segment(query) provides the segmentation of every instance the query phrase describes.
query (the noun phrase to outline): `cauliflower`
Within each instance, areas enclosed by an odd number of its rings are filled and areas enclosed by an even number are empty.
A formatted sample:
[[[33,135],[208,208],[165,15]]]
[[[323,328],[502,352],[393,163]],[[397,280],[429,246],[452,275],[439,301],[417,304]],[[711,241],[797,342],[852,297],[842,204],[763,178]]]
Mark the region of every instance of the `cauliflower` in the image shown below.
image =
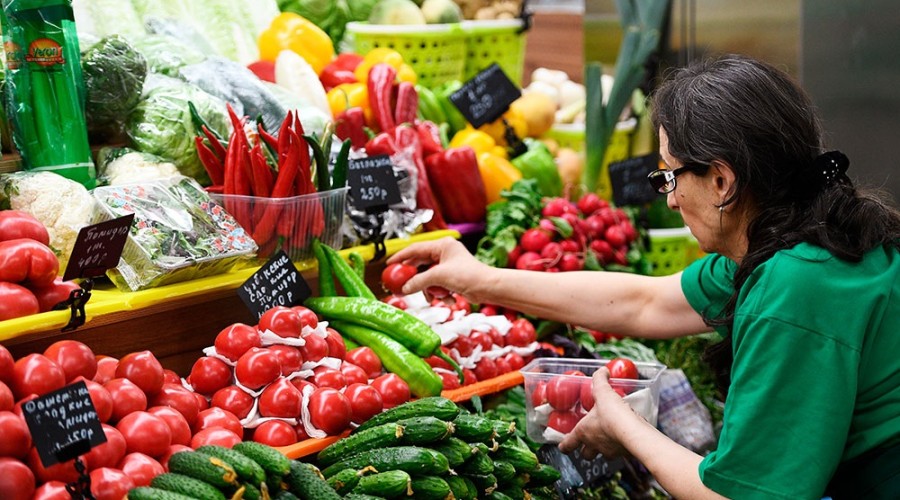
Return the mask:
[[[180,175],[175,165],[151,154],[143,153],[126,148],[104,148],[99,155],[99,180],[103,183],[109,185],[118,185],[158,180]]]
[[[29,213],[46,226],[50,237],[50,245],[60,260],[60,272],[64,271],[79,231],[83,227],[90,224],[94,215],[95,200],[83,185],[54,173],[46,171],[22,171],[0,176],[0,206]]]

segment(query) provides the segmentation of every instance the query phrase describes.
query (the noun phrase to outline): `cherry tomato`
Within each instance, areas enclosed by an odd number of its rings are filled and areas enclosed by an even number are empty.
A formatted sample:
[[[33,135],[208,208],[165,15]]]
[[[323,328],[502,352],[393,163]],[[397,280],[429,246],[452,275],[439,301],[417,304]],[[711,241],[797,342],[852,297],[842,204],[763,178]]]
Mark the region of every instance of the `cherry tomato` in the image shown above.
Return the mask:
[[[477,331],[472,331],[469,335],[469,339],[477,345],[481,345],[483,351],[488,351],[492,349],[494,344],[493,340],[488,332],[484,332],[475,330]]]
[[[167,406],[155,406],[148,409],[147,412],[160,418],[166,423],[170,430],[171,436],[171,444],[176,444],[189,445],[192,436],[190,424],[181,413],[174,408]]]
[[[558,376],[551,379],[547,384],[547,398],[552,407],[557,410],[571,410],[579,400],[580,389],[580,385],[579,381],[567,376]]]
[[[304,326],[308,326],[313,329],[317,328],[318,324],[318,318],[315,313],[311,310],[301,305],[297,305],[290,308],[298,314],[301,320],[301,324]]]
[[[511,372],[512,370],[506,358],[501,356],[494,360],[496,365],[497,373],[498,376]]]
[[[11,354],[5,346],[0,345],[0,381],[6,384],[10,384],[13,378],[14,368],[14,360]]]
[[[450,347],[457,350],[460,357],[465,358],[469,357],[473,352],[475,346],[475,342],[467,336],[461,335],[449,345]]]
[[[287,379],[281,378],[276,381],[265,388],[259,398],[259,412],[262,417],[271,417],[294,418],[299,417],[302,403],[302,395],[293,384],[291,384]]]
[[[160,392],[148,399],[148,406],[163,406],[170,407],[180,413],[189,425],[195,421],[200,410],[195,395],[181,385],[169,384],[164,384]]]
[[[520,318],[513,321],[513,324],[506,336],[506,344],[509,345],[521,347],[525,347],[536,341],[536,330],[530,321],[524,318]]]
[[[51,481],[43,484],[35,490],[32,500],[71,500],[71,496],[66,489],[66,484],[59,481]]]
[[[132,453],[125,456],[118,465],[118,468],[125,474],[132,479],[135,487],[148,486],[153,478],[165,472],[163,467],[158,461],[153,458],[141,453]]]
[[[345,360],[359,367],[365,371],[368,378],[375,378],[382,374],[382,364],[379,358],[371,348],[365,346],[361,346],[348,352]]]
[[[120,359],[116,371],[116,378],[126,378],[130,380],[148,395],[153,395],[160,391],[164,382],[163,369],[160,363],[152,352],[148,350],[131,353]]]
[[[20,458],[24,458],[30,449],[32,444],[29,429],[24,419],[15,413],[8,411],[0,411],[0,440],[0,456]]]
[[[229,411],[216,407],[212,407],[208,409],[201,411],[193,427],[195,434],[204,429],[215,427],[220,427],[231,431],[236,434],[239,438],[243,438],[243,427],[237,417]]]
[[[57,276],[52,283],[42,286],[34,286],[30,288],[38,302],[40,312],[45,312],[53,310],[56,306],[69,300],[72,291],[82,289],[78,284],[72,281],[64,281]]]
[[[181,385],[182,381],[180,376],[172,370],[168,369],[164,369],[164,384],[170,383],[172,384]]]
[[[496,377],[498,374],[497,367],[495,361],[490,358],[484,357],[478,361],[474,370],[476,376],[479,381],[487,380]]]
[[[459,294],[453,292],[452,296],[454,300],[453,304],[450,306],[452,310],[457,311],[463,311],[467,314],[472,313],[472,305],[466,298]]]
[[[627,379],[639,379],[639,373],[637,368],[633,361],[629,359],[618,357],[620,358],[615,358],[608,362],[606,366],[610,373],[610,378]]]
[[[269,331],[281,337],[288,338],[300,338],[303,322],[298,312],[287,307],[281,306],[275,306],[264,313],[260,318],[258,325],[258,329],[262,332]]]
[[[302,356],[299,349],[295,347],[286,345],[276,344],[268,347],[269,350],[275,353],[279,360],[281,367],[281,374],[284,376],[288,376],[301,369],[303,361]]]
[[[97,371],[93,379],[94,381],[103,385],[110,380],[116,378],[115,374],[118,364],[118,359],[106,356],[97,356]]]
[[[216,391],[230,384],[232,377],[232,368],[222,360],[209,356],[205,356],[199,358],[194,364],[188,377],[188,381],[196,392],[203,394],[212,394]]]
[[[547,396],[547,383],[544,381],[539,381],[533,390],[531,394],[531,398],[532,406],[536,408],[543,405],[548,403]]]
[[[104,385],[111,397],[113,402],[113,409],[110,421],[115,423],[125,416],[133,412],[146,410],[148,402],[145,394],[141,389],[128,379],[122,378],[117,378],[111,380]]]
[[[504,347],[506,344],[505,336],[498,331],[497,329],[492,327],[488,330],[488,334],[490,337],[493,344],[499,347]]]
[[[30,500],[35,491],[35,476],[30,468],[18,459],[4,457],[0,459],[0,495],[6,500]]]
[[[477,376],[475,374],[473,370],[466,368],[463,371],[464,378],[463,381],[463,386],[467,386],[478,382]]]
[[[438,373],[442,380],[442,386],[444,391],[458,389],[460,385],[458,374],[450,372],[442,371]]]
[[[251,410],[254,403],[254,398],[250,395],[235,385],[232,385],[221,389],[214,394],[211,400],[211,406],[221,408],[230,412],[240,419],[245,418]]]
[[[47,468],[44,467],[39,457],[36,447],[32,447],[26,459],[26,463],[33,473],[36,480],[40,483],[56,480],[65,483],[76,482],[79,478],[79,474],[75,468],[75,463],[74,459],[53,465]],[[7,475],[0,471],[0,482],[2,482]],[[5,491],[1,485],[0,491]]]
[[[594,400],[592,392],[592,382],[590,378],[587,378],[586,381],[582,382],[580,392],[580,402],[582,407],[585,411],[589,411],[593,408],[594,404]]]
[[[330,435],[338,435],[350,424],[352,416],[352,406],[346,396],[335,389],[326,387],[322,387],[315,390],[310,397],[309,402],[310,420],[312,425]]]
[[[381,395],[385,410],[406,402],[410,400],[410,390],[408,385],[402,378],[397,375],[389,372],[374,379],[371,384]]]
[[[240,384],[252,390],[257,390],[272,382],[281,375],[281,368],[280,361],[276,353],[264,348],[253,348],[240,357],[236,365],[235,370],[235,377]]]
[[[13,395],[11,390],[4,382],[0,381],[0,411],[10,411],[14,408],[15,404],[15,399]]]
[[[313,381],[317,387],[328,387],[336,389],[341,389],[347,386],[347,381],[342,371],[329,368],[323,365],[313,369],[314,374]]]
[[[164,419],[145,411],[138,411],[125,416],[117,423],[116,427],[122,434],[125,439],[128,453],[137,452],[143,453],[153,457],[161,457],[172,443],[171,429]]]
[[[383,301],[387,304],[402,310],[406,310],[408,307],[408,305],[404,298],[398,295],[392,294],[384,298]]]
[[[430,286],[425,289],[425,293],[433,298],[438,299],[442,299],[450,295],[450,291],[445,288],[438,286]]]
[[[300,347],[300,351],[302,356],[305,361],[315,362],[329,356],[329,346],[327,340],[317,334],[313,333],[304,337],[305,345]]]
[[[427,364],[433,368],[440,368],[448,370],[452,370],[452,366],[446,361],[434,355],[424,358]]]
[[[123,472],[117,469],[104,467],[91,471],[90,476],[91,484],[90,489],[92,494],[96,500],[120,500],[126,496],[129,490],[133,489],[135,485],[132,479]]]
[[[355,383],[348,386],[344,393],[350,402],[351,408],[351,420],[356,423],[360,424],[366,421],[373,416],[383,411],[383,401],[380,393],[374,388],[363,383]]]
[[[564,434],[570,433],[580,419],[578,415],[570,411],[561,411],[555,410],[550,413],[547,426]]]
[[[191,441],[191,448],[196,449],[202,446],[209,445],[216,445],[231,448],[236,444],[242,441],[242,438],[232,430],[221,427],[214,426],[201,430],[194,435]]]
[[[347,352],[346,345],[343,338],[340,333],[329,327],[326,330],[326,334],[325,339],[328,345],[328,353],[329,357],[333,357],[344,361]]]
[[[509,365],[512,370],[519,370],[524,367],[525,363],[524,358],[520,355],[514,352],[510,352],[503,356],[503,358]]]
[[[41,396],[63,387],[66,382],[65,373],[59,365],[42,354],[29,354],[15,362],[13,375],[10,387],[17,399],[33,394]]]
[[[256,327],[240,323],[235,323],[220,331],[217,335],[214,342],[214,346],[218,354],[227,358],[234,362],[238,360],[243,354],[252,348],[257,347],[262,347],[259,332]]]
[[[348,386],[355,383],[367,384],[369,378],[366,372],[360,367],[346,361],[342,363],[340,370],[344,376],[345,381]]]
[[[417,268],[411,265],[402,263],[394,263],[386,266],[382,272],[381,277],[382,284],[386,290],[399,295],[403,293],[402,289],[407,281],[417,274]]]
[[[282,420],[269,420],[259,425],[253,432],[253,441],[275,447],[288,446],[297,443],[297,435],[294,427]]]
[[[163,456],[159,458],[159,462],[168,473],[168,462],[170,457],[174,454],[183,451],[193,451],[193,448],[187,446],[175,444],[176,445],[171,445]]]
[[[98,446],[91,449],[88,453],[84,455],[84,460],[88,469],[91,470],[102,467],[115,467],[126,453],[127,444],[122,434],[113,426],[106,424],[102,424],[103,431],[106,438],[106,442]]]
[[[44,355],[49,359],[57,363],[62,369],[65,374],[67,383],[71,381],[77,377],[82,376],[87,379],[91,379],[95,376],[97,369],[97,362],[93,352],[86,344],[72,340],[62,340],[52,344],[44,350]]]

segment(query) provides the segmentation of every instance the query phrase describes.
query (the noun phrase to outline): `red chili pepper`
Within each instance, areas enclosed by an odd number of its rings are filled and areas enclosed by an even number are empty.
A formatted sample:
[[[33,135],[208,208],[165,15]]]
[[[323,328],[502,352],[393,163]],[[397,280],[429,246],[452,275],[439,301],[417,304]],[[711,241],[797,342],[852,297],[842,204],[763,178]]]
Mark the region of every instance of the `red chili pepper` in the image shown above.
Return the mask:
[[[283,198],[291,196],[295,184],[300,154],[300,140],[289,128],[284,127],[281,132],[294,137],[288,137],[286,143],[291,145],[287,148],[287,155],[284,161],[279,164],[279,172],[272,193],[272,198]],[[269,203],[262,217],[253,232],[252,237],[258,244],[268,242],[275,232],[277,222],[282,210],[281,204]]]
[[[476,154],[470,146],[452,148],[432,155],[425,159],[425,163],[429,181],[434,188],[434,194],[441,208],[441,212],[448,222],[459,223],[481,222],[485,219],[487,202],[485,186],[478,167]]]
[[[250,154],[250,159],[252,168],[253,192],[254,196],[263,197],[270,197],[272,193],[272,188],[274,184],[274,178],[266,160],[260,143],[257,143],[254,147]]]
[[[280,126],[278,134],[278,146],[277,144],[278,157],[277,161],[280,169],[282,164],[285,160],[289,152],[290,147],[289,145],[291,137],[286,131],[291,128],[293,121],[293,111],[288,111],[287,115]]]
[[[279,149],[278,148],[278,140],[264,129],[264,127],[261,122],[258,127],[258,134],[267,145],[269,148],[277,157]]]
[[[224,181],[224,168],[221,161],[205,143],[200,136],[195,136],[195,143],[199,158],[211,180],[213,185],[222,185]]]
[[[224,159],[227,153],[226,148],[222,144],[220,140],[206,125],[202,125],[201,129],[204,135],[211,144],[211,148],[220,161],[224,161]]]
[[[400,82],[398,85],[395,113],[395,121],[397,125],[405,123],[413,123],[416,119],[418,107],[418,94],[413,84],[408,82]]]
[[[371,68],[368,76],[367,87],[370,104],[376,123],[382,131],[387,131],[391,130],[395,127],[395,123],[392,102],[392,97],[394,81],[397,76],[397,71],[391,66],[385,63],[378,63]]]
[[[399,151],[408,151],[411,155],[417,169],[417,183],[416,200],[417,208],[433,210],[433,218],[424,225],[425,230],[430,231],[442,229],[446,229],[447,225],[435,200],[425,166],[423,157],[421,144],[419,140],[418,132],[412,126],[399,126],[394,131],[396,145]]]
[[[423,154],[426,159],[433,154],[438,153],[444,150],[441,142],[439,129],[432,121],[417,121],[415,127],[418,133],[421,144],[422,144]]]
[[[369,138],[365,130],[365,118],[363,109],[359,107],[352,107],[343,111],[336,117],[335,124],[335,134],[342,140],[350,139],[351,143],[354,148],[361,148],[365,146]]]
[[[317,192],[312,180],[311,167],[311,159],[309,146],[303,137],[304,131],[301,123],[297,118],[292,131],[292,140],[297,142],[300,152],[297,178],[295,179],[296,187],[295,194],[301,195]]]

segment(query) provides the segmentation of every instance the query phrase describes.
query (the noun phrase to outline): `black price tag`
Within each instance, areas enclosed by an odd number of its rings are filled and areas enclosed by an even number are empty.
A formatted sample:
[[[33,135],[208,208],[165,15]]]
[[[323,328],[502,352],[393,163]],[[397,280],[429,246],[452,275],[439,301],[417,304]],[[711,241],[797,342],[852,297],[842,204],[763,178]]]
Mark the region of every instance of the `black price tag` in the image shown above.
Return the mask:
[[[450,96],[450,100],[454,104],[473,127],[477,128],[487,123],[491,123],[499,118],[508,110],[510,105],[521,96],[521,91],[508,77],[498,65],[495,63],[480,72]]]
[[[44,468],[73,459],[88,452],[92,448],[106,442],[107,440],[85,382],[81,381],[35,399],[25,402],[22,406],[23,414]]]
[[[627,159],[623,161],[610,163],[608,168],[614,203],[619,206],[626,205],[640,205],[651,202],[661,195],[652,188],[647,178],[650,172],[658,169],[658,154],[654,154]]]
[[[311,296],[312,292],[309,286],[285,252],[280,249],[273,257],[240,286],[237,292],[239,296],[257,319],[263,315],[266,311],[276,306],[290,307],[300,304]]]
[[[63,278],[66,281],[78,278],[90,278],[103,275],[105,271],[118,265],[135,214],[128,215],[89,226],[83,227],[78,234],[68,263]]]
[[[600,455],[592,460],[585,459],[580,453],[580,448],[569,454],[572,463],[579,474],[584,480],[584,487],[598,486],[610,480],[614,474],[623,468],[625,462],[621,459],[617,459],[609,461]]]
[[[348,183],[350,187],[351,203],[359,210],[368,210],[374,207],[384,207],[401,202],[402,200],[397,180],[394,174],[394,168],[389,156],[385,155],[379,155],[366,158],[351,160],[348,166]]]

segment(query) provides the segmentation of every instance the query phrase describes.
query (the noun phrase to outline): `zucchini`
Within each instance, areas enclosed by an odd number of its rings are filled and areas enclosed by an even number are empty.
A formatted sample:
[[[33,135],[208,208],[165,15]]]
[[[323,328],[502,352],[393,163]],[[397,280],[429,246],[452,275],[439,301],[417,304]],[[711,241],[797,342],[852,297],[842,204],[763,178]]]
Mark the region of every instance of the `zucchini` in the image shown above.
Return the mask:
[[[357,485],[353,488],[352,493],[377,495],[388,499],[411,495],[410,487],[411,477],[407,472],[400,470],[392,470],[361,477]]]
[[[343,495],[349,493],[357,484],[364,472],[348,468],[343,470],[327,479],[328,484],[339,494]]]
[[[196,500],[192,497],[173,492],[152,487],[137,487],[128,491],[126,498],[128,500]]]
[[[508,442],[501,445],[494,455],[495,459],[508,462],[513,466],[518,473],[530,473],[536,469],[539,463],[536,455],[529,449],[517,446]]]
[[[549,486],[553,484],[561,478],[561,473],[556,469],[549,465],[543,464],[539,464],[534,470],[529,473],[529,486],[541,487],[542,486]]]
[[[486,495],[493,491],[497,488],[497,482],[496,478],[492,473],[487,475],[465,475],[464,477],[472,481],[475,487],[478,498],[481,497],[482,493]]]
[[[359,469],[369,466],[380,472],[395,470],[402,470],[410,474],[423,475],[441,475],[449,472],[449,464],[447,458],[439,452],[426,448],[410,446],[401,446],[390,448],[386,448],[364,451],[330,466],[323,471],[324,477],[330,477],[347,468]]]
[[[482,443],[477,443],[474,448],[477,450],[465,463],[455,469],[458,473],[474,475],[485,475],[493,473],[494,466],[493,461],[489,455],[489,449]]]
[[[506,441],[511,437],[515,435],[516,429],[516,424],[514,421],[510,422],[498,419],[493,421],[494,430],[495,434],[494,439],[501,444]]]
[[[411,496],[417,499],[428,500],[445,500],[452,494],[451,489],[447,481],[439,477],[433,476],[422,476],[413,478],[411,482]]]
[[[510,463],[499,460],[493,461],[494,468],[493,472],[497,479],[499,484],[503,484],[508,482],[514,478],[516,474],[516,470]]]
[[[259,464],[268,476],[276,478],[282,478],[288,474],[291,470],[290,460],[280,452],[269,446],[259,443],[251,441],[244,441],[234,445],[233,450],[238,452],[249,458]]]
[[[403,444],[416,445],[429,444],[443,439],[452,434],[454,429],[453,424],[434,417],[426,416],[409,418],[371,428],[339,440],[321,451],[317,457],[318,462],[325,466],[331,465],[341,459],[363,451],[381,448],[386,448]]]
[[[431,446],[431,448],[443,454],[447,459],[450,467],[455,468],[462,464],[477,452],[476,448],[456,437],[450,437],[442,441]]]
[[[331,500],[336,500],[342,497],[326,482],[317,468],[311,464],[306,463],[294,460],[289,461],[290,472],[288,478],[289,491],[300,498]]]
[[[469,480],[461,476],[450,475],[446,477],[446,481],[451,490],[456,500],[474,500],[477,496],[477,491],[473,483]]]
[[[155,477],[151,481],[150,486],[156,488],[181,494],[203,500],[225,500],[225,496],[220,490],[205,482],[183,474],[170,472],[161,474]]]
[[[495,437],[494,420],[477,415],[467,414],[460,414],[454,419],[455,431],[455,436],[469,443],[478,442],[489,442]]]
[[[258,487],[265,481],[266,477],[265,471],[258,463],[241,453],[222,446],[212,445],[205,445],[200,447],[195,450],[221,459],[232,466],[241,481],[251,484]]]
[[[453,402],[446,398],[434,396],[436,397],[427,397],[404,403],[374,416],[355,429],[353,432],[358,433],[370,428],[408,418],[430,416],[438,418],[445,421],[451,421],[455,419],[460,411],[459,407]]]
[[[196,451],[183,451],[174,454],[170,457],[168,465],[169,471],[182,474],[210,484],[215,487],[225,489],[237,486],[237,475],[233,468],[221,459]]]

